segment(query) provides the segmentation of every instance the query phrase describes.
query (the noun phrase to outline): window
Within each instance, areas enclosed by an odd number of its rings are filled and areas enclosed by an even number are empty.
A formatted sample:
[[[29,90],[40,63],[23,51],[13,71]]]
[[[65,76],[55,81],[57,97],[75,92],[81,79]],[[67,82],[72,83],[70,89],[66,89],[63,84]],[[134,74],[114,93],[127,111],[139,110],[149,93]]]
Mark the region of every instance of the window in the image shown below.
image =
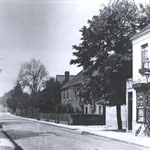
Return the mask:
[[[103,113],[103,106],[101,104],[99,107],[99,114],[102,115]]]
[[[145,44],[141,46],[141,56],[142,64],[142,68],[148,68],[148,44]]]
[[[137,122],[144,122],[144,109],[142,108],[137,108],[137,114],[138,114],[137,118]]]
[[[65,99],[65,91],[63,91],[63,99]]]
[[[86,105],[86,109],[85,113],[88,114],[88,107]]]
[[[67,92],[67,100],[69,97],[69,90],[65,91]]]
[[[76,99],[77,95],[77,90],[75,88],[74,92],[74,96]]]

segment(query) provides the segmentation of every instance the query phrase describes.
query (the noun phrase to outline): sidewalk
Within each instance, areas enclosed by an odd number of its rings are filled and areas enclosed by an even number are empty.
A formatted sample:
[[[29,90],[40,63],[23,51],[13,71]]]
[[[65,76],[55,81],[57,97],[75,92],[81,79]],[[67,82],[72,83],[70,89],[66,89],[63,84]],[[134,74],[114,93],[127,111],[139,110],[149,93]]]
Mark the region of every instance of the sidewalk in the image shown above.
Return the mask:
[[[0,127],[0,150],[15,150],[15,146],[14,145],[8,138],[4,133]]]
[[[57,126],[62,128],[66,128],[72,130],[74,130],[81,133],[82,134],[90,134],[107,138],[113,139],[127,143],[143,146],[148,147],[150,148],[150,137],[146,137],[142,135],[136,136],[133,133],[129,132],[120,132],[111,128],[112,127],[102,126],[79,126],[63,124],[59,124],[52,122],[41,121],[39,120],[28,118],[24,118],[19,116],[15,116],[11,114],[8,115],[10,115],[19,118],[34,121],[46,124],[51,124],[49,125]]]

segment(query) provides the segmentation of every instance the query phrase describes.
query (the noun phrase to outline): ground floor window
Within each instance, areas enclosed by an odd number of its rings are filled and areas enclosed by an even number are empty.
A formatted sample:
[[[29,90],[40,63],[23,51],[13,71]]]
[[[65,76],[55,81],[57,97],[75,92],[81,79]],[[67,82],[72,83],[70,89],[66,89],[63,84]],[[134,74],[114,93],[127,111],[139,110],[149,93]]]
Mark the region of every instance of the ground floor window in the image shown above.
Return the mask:
[[[85,113],[88,114],[88,107],[86,105],[86,109]]]
[[[102,115],[103,113],[103,106],[101,105],[99,105],[99,114]]]

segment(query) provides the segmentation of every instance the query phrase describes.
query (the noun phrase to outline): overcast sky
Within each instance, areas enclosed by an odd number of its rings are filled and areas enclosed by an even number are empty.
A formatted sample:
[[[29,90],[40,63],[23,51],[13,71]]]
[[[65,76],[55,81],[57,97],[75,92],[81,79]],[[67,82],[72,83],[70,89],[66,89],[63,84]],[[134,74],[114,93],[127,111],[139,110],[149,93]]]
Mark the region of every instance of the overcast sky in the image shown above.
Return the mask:
[[[87,20],[92,18],[93,15],[97,15],[101,4],[102,4],[102,0],[25,0],[4,0],[0,0],[0,58],[3,58],[0,61],[0,67],[3,71],[0,75],[0,97],[6,92],[13,88],[20,66],[21,62],[29,61],[31,58],[40,59],[41,61],[46,67],[48,69],[49,75],[54,77],[58,74],[64,74],[65,71],[70,71],[71,74],[76,74],[82,69],[75,66],[69,65],[71,58],[73,58],[72,53],[73,52],[72,45],[79,43],[81,36],[79,30],[85,25],[87,25]],[[107,3],[107,0],[104,1]]]

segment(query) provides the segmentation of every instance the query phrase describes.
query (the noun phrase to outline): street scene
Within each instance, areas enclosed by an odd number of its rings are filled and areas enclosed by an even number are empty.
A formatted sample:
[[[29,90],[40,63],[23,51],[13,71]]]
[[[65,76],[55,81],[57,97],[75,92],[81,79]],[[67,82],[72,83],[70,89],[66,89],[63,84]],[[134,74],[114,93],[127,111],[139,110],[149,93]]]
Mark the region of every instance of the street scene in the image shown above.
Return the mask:
[[[103,2],[100,0],[7,0],[0,0],[0,87],[0,150],[104,150],[146,150],[150,149],[150,44],[150,0],[106,0]]]
[[[125,149],[132,150],[147,150],[150,148],[143,147],[136,144],[127,143],[100,136],[91,135],[85,134],[78,130],[70,129],[62,127],[58,127],[53,125],[50,125],[33,121],[14,117],[7,114],[0,114],[0,119],[1,119],[0,123],[2,124],[4,129],[15,142],[24,150],[34,149],[37,150],[57,150],[55,149],[62,150],[67,150],[65,149],[71,150],[69,149],[76,150],[84,150],[82,149],[89,150],[106,150],[111,149],[120,150],[118,149],[127,150]]]

